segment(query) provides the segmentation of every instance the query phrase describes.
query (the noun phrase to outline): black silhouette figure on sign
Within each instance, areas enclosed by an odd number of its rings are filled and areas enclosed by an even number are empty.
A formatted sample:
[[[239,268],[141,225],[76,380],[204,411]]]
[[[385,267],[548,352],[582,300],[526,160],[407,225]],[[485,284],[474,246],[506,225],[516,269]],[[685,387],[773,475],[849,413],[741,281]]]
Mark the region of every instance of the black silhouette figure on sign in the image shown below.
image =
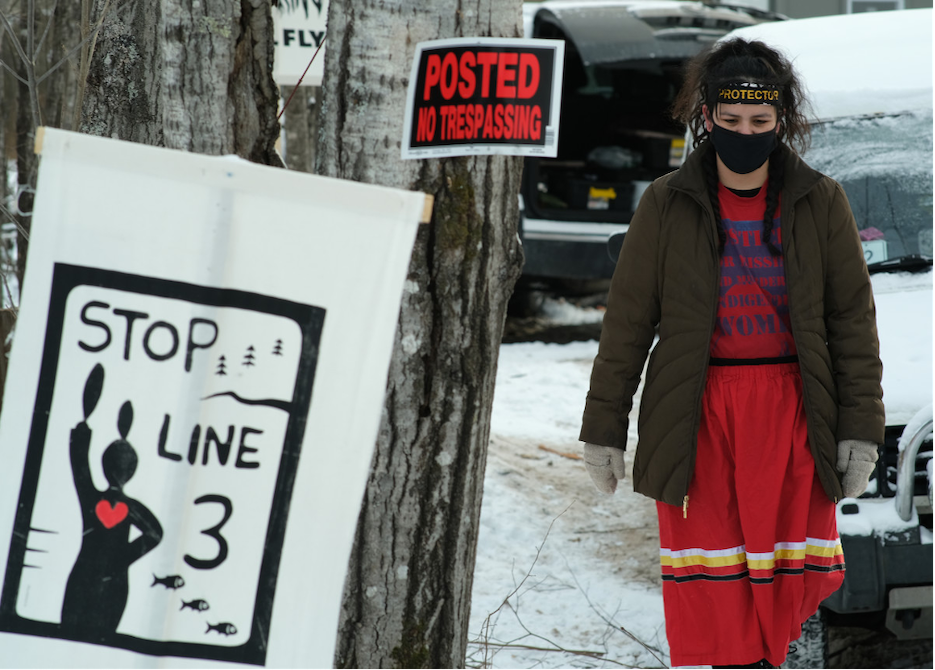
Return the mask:
[[[130,565],[157,546],[162,539],[163,531],[156,517],[141,503],[125,495],[122,488],[133,477],[138,461],[136,452],[126,439],[134,417],[130,401],[125,402],[119,411],[117,425],[120,438],[109,444],[102,457],[103,473],[110,487],[99,492],[92,481],[88,457],[91,441],[91,431],[86,422],[96,406],[102,392],[104,373],[102,365],[96,364],[86,382],[83,399],[84,421],[77,424],[70,435],[70,461],[82,515],[83,529],[81,548],[67,582],[62,608],[62,628],[74,636],[97,640],[115,632],[125,609],[129,592],[128,571]],[[136,526],[142,535],[130,543],[129,537],[131,526]]]
[[[185,585],[185,581],[183,577],[178,575],[172,575],[160,578],[153,574],[154,582],[150,585],[153,587],[160,585],[164,586],[167,590],[172,589],[174,590],[182,587]]]

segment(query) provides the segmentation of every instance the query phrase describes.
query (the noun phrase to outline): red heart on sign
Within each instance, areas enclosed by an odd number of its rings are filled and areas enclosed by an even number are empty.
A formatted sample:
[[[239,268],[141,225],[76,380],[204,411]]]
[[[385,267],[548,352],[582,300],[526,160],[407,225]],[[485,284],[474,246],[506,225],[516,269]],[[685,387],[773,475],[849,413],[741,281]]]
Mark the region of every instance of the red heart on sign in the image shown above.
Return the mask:
[[[124,502],[119,502],[113,506],[106,500],[100,500],[95,507],[95,514],[105,528],[110,529],[122,522],[128,516],[128,507]]]

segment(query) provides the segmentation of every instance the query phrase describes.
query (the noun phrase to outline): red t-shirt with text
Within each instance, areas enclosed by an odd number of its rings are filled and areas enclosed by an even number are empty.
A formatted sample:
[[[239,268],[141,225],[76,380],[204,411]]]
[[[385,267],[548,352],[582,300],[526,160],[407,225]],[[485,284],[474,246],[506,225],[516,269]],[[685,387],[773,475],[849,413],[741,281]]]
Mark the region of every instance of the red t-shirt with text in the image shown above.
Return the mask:
[[[715,358],[746,359],[783,357],[794,355],[796,350],[792,334],[782,256],[773,256],[762,238],[763,217],[765,212],[766,184],[755,197],[745,197],[735,194],[721,184],[719,188],[719,201],[723,223],[727,238],[721,261],[720,290],[715,329],[711,340],[710,355]],[[781,247],[780,207],[777,208],[770,240],[775,247]]]

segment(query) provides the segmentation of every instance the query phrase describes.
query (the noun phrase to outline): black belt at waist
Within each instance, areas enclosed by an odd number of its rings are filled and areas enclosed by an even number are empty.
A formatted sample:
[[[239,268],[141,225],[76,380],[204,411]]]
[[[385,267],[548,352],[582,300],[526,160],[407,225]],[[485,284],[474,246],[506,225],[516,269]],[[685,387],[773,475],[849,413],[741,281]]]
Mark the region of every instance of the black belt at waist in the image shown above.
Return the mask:
[[[791,356],[775,357],[745,359],[725,358],[710,358],[709,364],[713,366],[732,366],[755,365],[765,365],[778,364],[797,363],[799,359],[796,354]]]

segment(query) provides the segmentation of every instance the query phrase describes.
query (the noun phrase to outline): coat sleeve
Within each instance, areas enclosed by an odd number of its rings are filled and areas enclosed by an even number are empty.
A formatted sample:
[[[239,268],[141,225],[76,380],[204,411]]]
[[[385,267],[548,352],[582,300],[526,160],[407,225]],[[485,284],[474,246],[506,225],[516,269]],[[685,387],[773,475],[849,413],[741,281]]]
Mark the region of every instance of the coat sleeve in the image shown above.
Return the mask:
[[[664,197],[664,187],[657,181],[642,198],[626,234],[611,283],[602,329],[598,353],[594,361],[579,440],[625,450],[627,439],[628,416],[632,406],[632,398],[638,386],[646,357],[659,321],[658,254],[660,231],[659,199]]]
[[[882,444],[884,440],[885,414],[882,399],[882,363],[879,356],[879,345],[872,288],[855,219],[842,187],[836,182],[829,213],[827,270],[824,302],[828,344],[838,399],[837,440],[852,439],[867,440]]]

